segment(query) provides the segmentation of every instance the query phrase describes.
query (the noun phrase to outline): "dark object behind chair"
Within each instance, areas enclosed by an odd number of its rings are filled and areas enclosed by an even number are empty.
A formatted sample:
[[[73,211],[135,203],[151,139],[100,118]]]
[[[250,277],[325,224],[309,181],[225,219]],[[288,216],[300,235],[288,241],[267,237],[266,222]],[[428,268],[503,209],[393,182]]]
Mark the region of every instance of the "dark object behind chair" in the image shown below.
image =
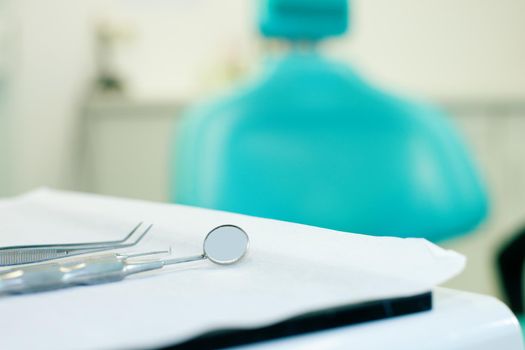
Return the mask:
[[[512,311],[517,314],[520,314],[524,312],[523,298],[523,271],[525,259],[525,225],[513,237],[510,241],[504,244],[497,255],[497,269],[498,269],[504,294]]]

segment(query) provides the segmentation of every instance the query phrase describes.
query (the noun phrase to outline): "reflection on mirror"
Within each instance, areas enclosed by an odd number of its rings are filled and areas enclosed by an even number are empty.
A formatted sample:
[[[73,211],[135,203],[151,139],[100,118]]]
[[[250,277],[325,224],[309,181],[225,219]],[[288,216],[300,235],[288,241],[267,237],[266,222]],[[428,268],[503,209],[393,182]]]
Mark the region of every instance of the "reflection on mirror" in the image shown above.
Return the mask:
[[[231,225],[224,225],[216,228],[209,232],[204,241],[203,247],[205,256],[213,262],[219,264],[231,264],[240,260],[245,254],[248,248],[249,242],[248,235],[239,227]]]

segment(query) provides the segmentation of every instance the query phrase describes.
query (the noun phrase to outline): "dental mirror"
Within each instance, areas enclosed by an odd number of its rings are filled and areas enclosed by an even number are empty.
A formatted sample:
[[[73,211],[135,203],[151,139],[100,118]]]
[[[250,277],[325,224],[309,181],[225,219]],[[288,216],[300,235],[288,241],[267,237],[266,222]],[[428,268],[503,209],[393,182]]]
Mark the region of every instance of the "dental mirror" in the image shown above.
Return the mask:
[[[216,228],[209,232],[204,240],[203,249],[204,254],[208,259],[217,264],[225,265],[234,263],[240,260],[245,254],[248,248],[249,243],[249,239],[246,233],[239,227],[231,225],[223,225]]]
[[[242,259],[248,250],[249,242],[249,238],[245,231],[238,227],[233,225],[222,225],[211,230],[205,237],[203,245],[203,253],[198,256],[183,258],[179,258],[163,260],[163,265],[169,265],[193,261],[199,260],[208,259],[214,263],[221,265],[227,265],[235,263]]]

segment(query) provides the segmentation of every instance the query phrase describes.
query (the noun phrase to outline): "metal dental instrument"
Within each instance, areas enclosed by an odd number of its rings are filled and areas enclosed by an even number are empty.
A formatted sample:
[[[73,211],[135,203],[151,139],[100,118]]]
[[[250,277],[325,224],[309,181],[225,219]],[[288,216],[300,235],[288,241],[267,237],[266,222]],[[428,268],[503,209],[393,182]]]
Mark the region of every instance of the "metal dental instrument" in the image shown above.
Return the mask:
[[[131,242],[127,241],[137,232],[142,222],[133,228],[133,230],[120,240],[83,243],[59,244],[29,245],[18,246],[0,247],[0,266],[7,266],[32,263],[46,261],[66,257],[108,250],[125,248],[134,246],[139,243],[152,227],[151,224],[140,234],[138,238]]]
[[[215,228],[209,232],[204,240],[202,254],[183,258],[174,258],[133,262],[132,259],[162,252],[141,253],[132,255],[106,254],[57,263],[47,263],[15,268],[0,273],[0,295],[19,294],[45,291],[83,285],[88,285],[120,281],[129,275],[152,270],[160,269],[168,265],[208,259],[214,263],[224,265],[236,263],[246,254],[249,243],[248,235],[239,227],[231,225],[224,225]]]

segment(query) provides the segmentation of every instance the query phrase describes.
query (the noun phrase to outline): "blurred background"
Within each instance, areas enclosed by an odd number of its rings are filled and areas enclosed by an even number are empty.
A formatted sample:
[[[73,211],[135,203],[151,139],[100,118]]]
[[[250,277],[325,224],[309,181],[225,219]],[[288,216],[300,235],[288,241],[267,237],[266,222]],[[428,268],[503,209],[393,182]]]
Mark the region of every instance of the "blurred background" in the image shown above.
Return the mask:
[[[0,196],[11,196],[42,186],[159,201],[169,201],[169,146],[173,141],[173,129],[187,108],[203,98],[220,94],[240,80],[257,73],[266,54],[287,50],[278,40],[262,38],[257,29],[256,1],[235,0],[0,0]],[[448,284],[452,287],[502,297],[494,261],[497,250],[525,221],[525,20],[525,2],[521,0],[352,0],[349,34],[321,42],[321,53],[352,65],[374,85],[405,95],[421,98],[443,108],[464,137],[487,185],[491,208],[488,218],[471,234],[439,243],[464,254],[469,258],[466,272]]]

